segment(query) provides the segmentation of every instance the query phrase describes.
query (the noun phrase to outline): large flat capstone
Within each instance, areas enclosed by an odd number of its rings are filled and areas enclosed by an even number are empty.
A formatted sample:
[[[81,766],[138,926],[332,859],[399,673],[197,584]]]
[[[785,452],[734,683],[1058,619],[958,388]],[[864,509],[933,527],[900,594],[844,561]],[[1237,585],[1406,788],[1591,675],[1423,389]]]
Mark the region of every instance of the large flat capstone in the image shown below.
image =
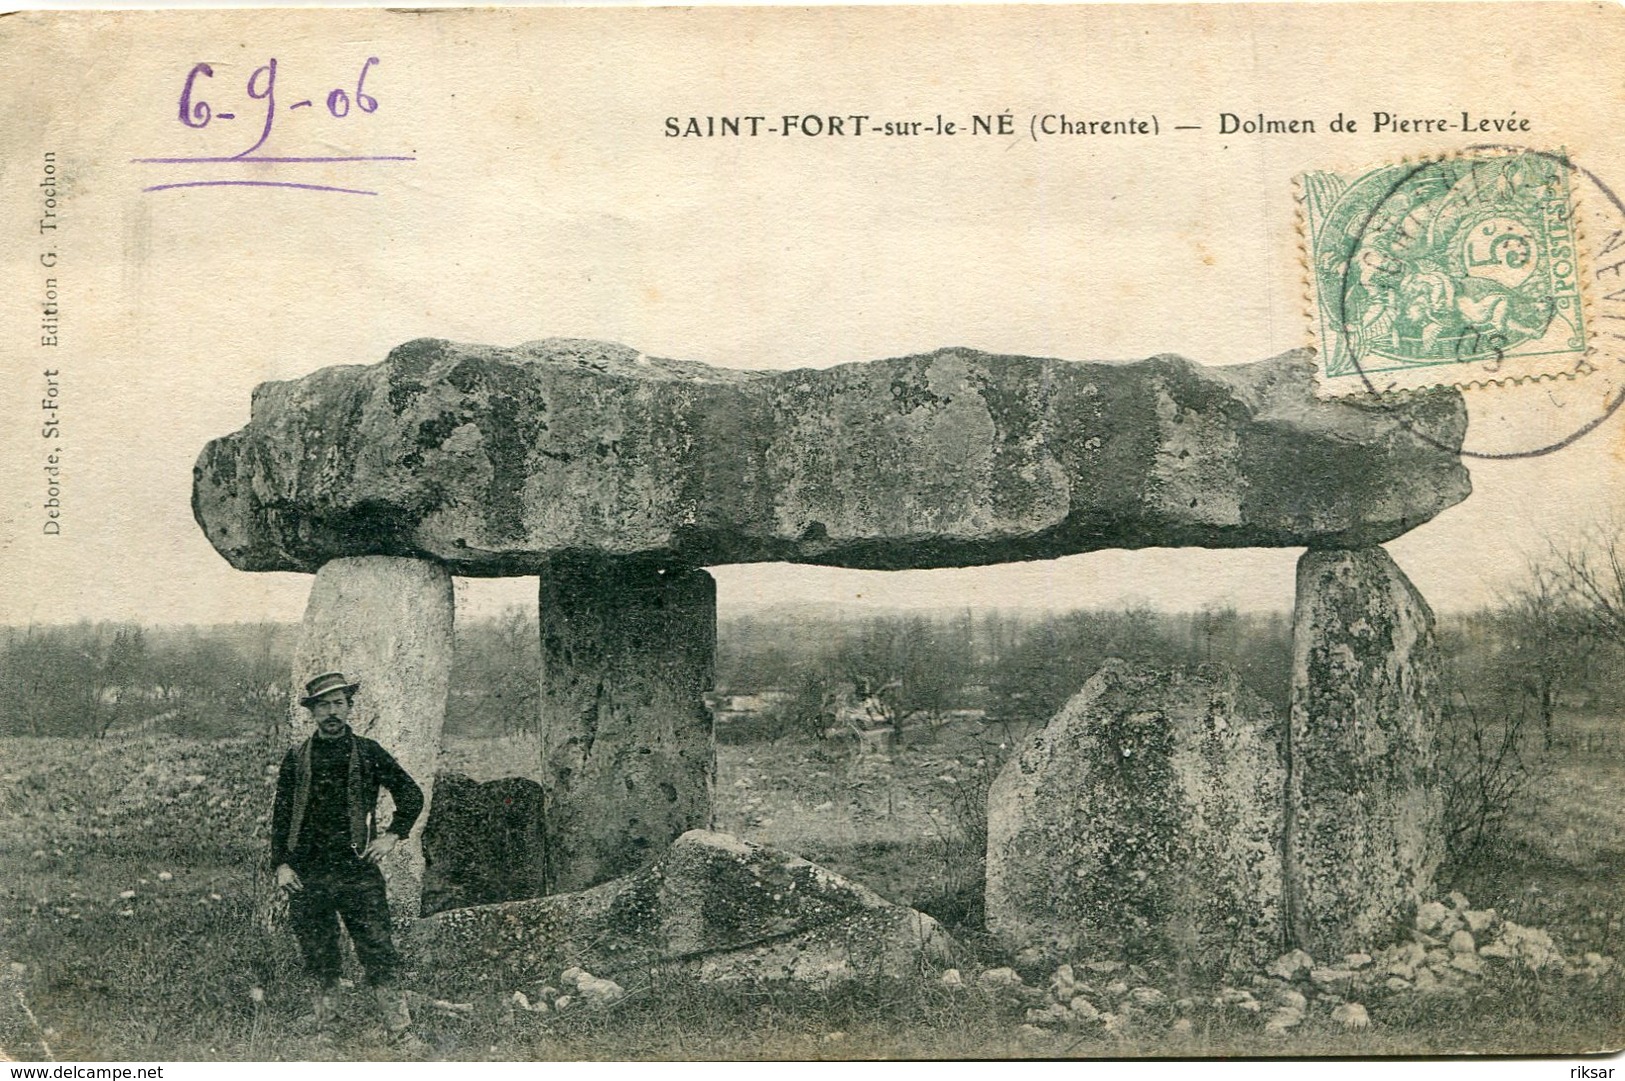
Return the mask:
[[[1440,389],[1386,405],[1315,398],[1309,353],[1300,350],[1248,365],[1216,369],[1168,355],[1123,365],[995,355],[962,348],[814,370],[751,372],[648,357],[622,345],[555,339],[505,349],[425,339],[403,344],[377,365],[332,367],[255,390],[250,425],[205,447],[194,472],[194,514],[215,548],[240,570],[313,571],[336,556],[391,555],[436,559],[460,576],[532,574],[557,555],[627,556],[705,565],[773,561],[884,569],[963,566],[1052,557],[1107,548],[1289,546],[1360,548],[1396,537],[1465,498],[1470,482],[1457,454],[1466,414],[1458,392]]]

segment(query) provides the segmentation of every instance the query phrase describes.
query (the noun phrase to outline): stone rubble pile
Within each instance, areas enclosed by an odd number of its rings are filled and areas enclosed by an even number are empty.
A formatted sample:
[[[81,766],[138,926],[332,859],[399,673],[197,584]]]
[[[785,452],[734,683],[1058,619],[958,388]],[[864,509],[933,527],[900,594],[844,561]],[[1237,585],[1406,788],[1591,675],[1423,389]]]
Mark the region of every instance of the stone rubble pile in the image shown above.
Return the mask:
[[[574,1009],[600,1010],[610,1007],[628,996],[626,990],[614,980],[598,977],[578,966],[571,966],[560,973],[556,982],[564,986],[564,991],[554,984],[538,981],[530,985],[530,992],[514,990],[507,1002],[512,1010],[537,1015],[547,1015]]]
[[[1113,960],[1094,960],[1075,967],[1069,963],[1060,963],[1043,986],[1029,985],[1013,967],[987,968],[970,981],[957,969],[948,969],[938,978],[941,986],[956,991],[974,991],[1025,1005],[1023,1033],[1050,1030],[1119,1032],[1134,1018],[1188,1013],[1196,1004],[1189,998],[1175,999],[1154,984],[1158,979],[1141,966]],[[1174,1020],[1187,1022],[1179,1031],[1189,1031],[1189,1020],[1181,1017]]]
[[[1363,1030],[1374,1024],[1367,1005],[1420,995],[1430,996],[1493,992],[1505,981],[1529,972],[1593,982],[1613,971],[1616,960],[1593,952],[1566,956],[1547,932],[1501,918],[1494,909],[1475,909],[1460,892],[1421,905],[1405,940],[1336,957],[1316,958],[1300,949],[1283,954],[1259,970],[1233,972],[1227,981],[1207,992],[1173,991],[1174,982],[1165,970],[1107,959],[1059,963],[1042,984],[1029,984],[1014,967],[989,968],[973,977],[951,968],[940,976],[940,985],[960,993],[983,993],[1025,1008],[1020,1033],[1028,1038],[1058,1032],[1115,1034],[1131,1028],[1145,1032],[1190,1033],[1198,1011],[1252,1017],[1266,1035],[1284,1038],[1312,1017],[1347,1031]]]

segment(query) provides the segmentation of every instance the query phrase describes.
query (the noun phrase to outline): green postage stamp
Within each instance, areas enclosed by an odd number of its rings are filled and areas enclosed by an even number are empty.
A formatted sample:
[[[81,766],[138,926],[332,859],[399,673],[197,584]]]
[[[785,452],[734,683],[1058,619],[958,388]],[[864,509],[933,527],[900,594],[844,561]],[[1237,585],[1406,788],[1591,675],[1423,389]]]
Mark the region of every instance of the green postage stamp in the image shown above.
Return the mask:
[[[1580,250],[1568,160],[1564,152],[1502,151],[1393,164],[1356,174],[1312,171],[1300,178],[1300,196],[1321,392],[1332,394],[1397,391],[1442,384],[1463,386],[1509,380],[1580,375],[1589,371],[1586,316],[1581,284]]]

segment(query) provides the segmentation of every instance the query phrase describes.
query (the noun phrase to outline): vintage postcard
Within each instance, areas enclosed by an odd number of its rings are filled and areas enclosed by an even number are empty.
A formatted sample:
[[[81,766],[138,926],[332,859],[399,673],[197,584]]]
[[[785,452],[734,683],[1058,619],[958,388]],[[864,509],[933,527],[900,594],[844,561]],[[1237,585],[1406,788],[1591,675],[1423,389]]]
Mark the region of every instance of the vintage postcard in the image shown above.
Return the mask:
[[[1625,417],[1625,14],[1610,4],[557,8],[17,12],[0,20],[0,357],[0,1056],[35,1064],[200,1062],[1278,1058],[1606,1054],[1625,1046]],[[1539,1062],[1589,1079],[1612,1065]]]

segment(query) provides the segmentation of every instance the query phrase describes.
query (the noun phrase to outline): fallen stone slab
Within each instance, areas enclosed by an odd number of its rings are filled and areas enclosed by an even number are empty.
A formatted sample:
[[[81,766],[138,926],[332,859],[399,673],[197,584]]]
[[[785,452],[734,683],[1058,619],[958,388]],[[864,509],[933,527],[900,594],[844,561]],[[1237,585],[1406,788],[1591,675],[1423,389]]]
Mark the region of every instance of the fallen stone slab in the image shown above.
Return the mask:
[[[931,917],[885,900],[872,891],[802,859],[720,833],[696,830],[680,836],[658,860],[634,873],[578,893],[448,911],[410,922],[401,939],[411,964],[446,975],[464,990],[507,993],[529,983],[557,978],[566,968],[577,967],[628,986],[655,972],[682,974],[717,984],[797,983],[825,986],[856,980],[918,976],[951,963],[955,942]]]
[[[506,348],[421,339],[398,346],[379,365],[334,367],[255,389],[249,426],[206,445],[194,471],[193,513],[214,547],[239,570],[309,572],[341,556],[396,555],[435,560],[464,576],[531,575],[556,556],[633,557],[698,565],[777,561],[878,569],[949,567],[1049,558],[1101,549],[1182,546],[1366,547],[1398,536],[1467,497],[1470,482],[1457,454],[1467,415],[1459,392],[1439,388],[1390,405],[1316,398],[1307,350],[1235,367],[1205,367],[1172,355],[1115,364],[997,355],[961,348],[813,370],[753,372],[650,357],[622,345],[558,338]]]

